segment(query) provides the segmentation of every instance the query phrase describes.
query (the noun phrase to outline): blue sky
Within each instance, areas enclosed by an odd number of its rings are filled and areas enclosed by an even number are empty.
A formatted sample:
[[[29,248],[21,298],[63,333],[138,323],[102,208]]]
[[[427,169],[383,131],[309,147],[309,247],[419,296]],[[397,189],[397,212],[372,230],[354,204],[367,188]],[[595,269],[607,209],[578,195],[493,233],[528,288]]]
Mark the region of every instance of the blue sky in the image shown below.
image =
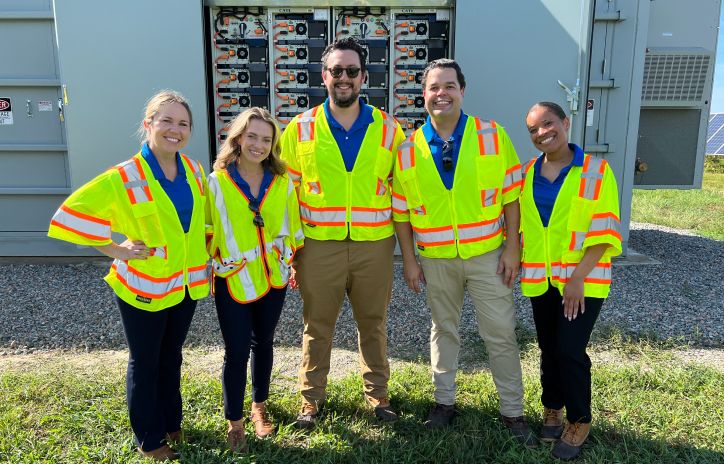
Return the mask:
[[[711,106],[711,113],[724,113],[724,28],[722,22],[724,19],[724,13],[720,17],[720,25],[718,37],[716,60],[714,75],[714,82]]]

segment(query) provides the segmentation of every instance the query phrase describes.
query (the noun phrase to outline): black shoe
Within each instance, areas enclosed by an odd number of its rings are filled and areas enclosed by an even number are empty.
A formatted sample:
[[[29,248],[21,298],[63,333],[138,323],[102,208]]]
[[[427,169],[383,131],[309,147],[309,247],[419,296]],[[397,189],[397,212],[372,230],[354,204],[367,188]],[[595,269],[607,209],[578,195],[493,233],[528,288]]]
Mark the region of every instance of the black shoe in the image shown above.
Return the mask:
[[[537,448],[539,444],[538,440],[533,433],[523,416],[515,417],[507,417],[501,415],[501,421],[510,431],[519,443],[530,449]]]
[[[315,427],[318,419],[321,406],[321,401],[314,401],[310,402],[303,398],[301,409],[295,420],[295,425],[297,428],[310,430]]]
[[[454,405],[447,405],[436,403],[431,409],[424,424],[425,428],[432,429],[449,426],[452,422],[456,414]]]
[[[368,404],[373,408],[375,417],[382,422],[391,423],[398,421],[398,415],[392,408],[388,397],[374,398],[365,396],[365,398]]]

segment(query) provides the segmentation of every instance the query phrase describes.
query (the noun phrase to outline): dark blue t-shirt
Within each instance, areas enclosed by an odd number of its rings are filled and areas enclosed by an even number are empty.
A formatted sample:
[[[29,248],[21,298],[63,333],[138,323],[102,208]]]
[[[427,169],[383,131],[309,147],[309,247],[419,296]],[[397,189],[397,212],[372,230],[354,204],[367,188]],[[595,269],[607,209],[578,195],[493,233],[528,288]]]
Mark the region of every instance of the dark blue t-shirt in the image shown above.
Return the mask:
[[[448,190],[452,189],[454,181],[454,175],[463,136],[468,116],[461,111],[459,120],[448,142],[453,143],[452,158],[452,168],[446,172],[443,165],[443,145],[445,142],[437,133],[431,123],[429,115],[426,122],[422,127],[423,134],[431,151],[432,156],[441,179],[443,183]]]
[[[242,191],[249,201],[250,204],[258,210],[261,201],[264,197],[273,179],[274,175],[269,171],[265,169],[258,195],[258,197],[256,197],[252,194],[250,186],[242,177],[238,171],[235,163],[232,163],[227,166],[227,171],[236,184]]]
[[[329,110],[329,97],[324,102],[323,107],[328,124],[342,155],[347,172],[352,171],[368,127],[374,121],[373,112],[373,107],[366,104],[360,99],[360,105],[361,109],[360,113],[355,121],[348,131],[338,122],[334,118]]]
[[[192,192],[187,180],[184,165],[178,152],[175,154],[178,173],[173,181],[169,181],[166,177],[150,147],[145,143],[142,148],[141,153],[143,157],[150,167],[155,178],[159,183],[173,204],[177,212],[180,222],[185,233],[189,231],[193,210],[194,201]]]
[[[584,153],[582,149],[574,144],[568,144],[569,148],[575,152],[571,163],[562,169],[556,179],[552,182],[540,174],[543,157],[539,157],[534,164],[533,193],[534,200],[544,227],[548,227],[554,204],[561,187],[568,173],[573,166],[582,166],[584,161]]]

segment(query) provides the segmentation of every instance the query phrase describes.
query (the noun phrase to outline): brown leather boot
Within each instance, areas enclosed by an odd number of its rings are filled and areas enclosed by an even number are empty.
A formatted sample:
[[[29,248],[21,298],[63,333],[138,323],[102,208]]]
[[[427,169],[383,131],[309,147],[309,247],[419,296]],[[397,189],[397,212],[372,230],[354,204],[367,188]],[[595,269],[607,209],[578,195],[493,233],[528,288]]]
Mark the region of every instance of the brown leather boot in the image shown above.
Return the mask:
[[[582,446],[586,440],[590,432],[591,423],[566,423],[561,439],[556,443],[552,451],[552,455],[556,458],[563,460],[572,460],[577,458],[580,454]]]
[[[543,418],[543,424],[540,436],[540,440],[544,442],[554,442],[561,438],[563,430],[563,408],[559,409],[555,409],[544,407]]]
[[[179,456],[171,447],[165,444],[160,447],[150,451],[145,451],[139,447],[138,450],[144,457],[150,458],[159,461],[177,460]]]
[[[256,403],[252,402],[250,419],[254,426],[256,436],[262,439],[267,437],[274,433],[274,427],[268,417],[265,407],[265,403]]]
[[[247,444],[243,422],[241,419],[237,421],[229,421],[229,426],[227,434],[227,442],[230,450],[235,453],[243,453],[247,452]]]
[[[166,438],[167,442],[171,443],[172,444],[178,444],[182,443],[186,441],[185,436],[183,430],[177,430],[179,431],[171,432],[167,433]]]

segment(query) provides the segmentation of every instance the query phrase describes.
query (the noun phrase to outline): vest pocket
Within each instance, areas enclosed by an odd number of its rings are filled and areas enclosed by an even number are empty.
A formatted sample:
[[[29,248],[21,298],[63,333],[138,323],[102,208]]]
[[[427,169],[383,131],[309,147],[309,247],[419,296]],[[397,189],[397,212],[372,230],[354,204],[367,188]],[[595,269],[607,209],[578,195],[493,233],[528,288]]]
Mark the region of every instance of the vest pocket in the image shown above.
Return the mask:
[[[502,164],[502,157],[498,155],[485,155],[476,157],[476,167],[478,184],[479,190],[488,190],[494,188],[498,188],[503,184],[504,170]]]
[[[588,232],[591,224],[595,206],[594,201],[576,196],[571,199],[567,228],[571,232]]]
[[[138,203],[131,206],[132,213],[136,221],[137,228],[140,236],[132,239],[142,240],[148,248],[163,247],[166,243],[164,232],[160,222],[157,204],[153,201],[148,202]]]

